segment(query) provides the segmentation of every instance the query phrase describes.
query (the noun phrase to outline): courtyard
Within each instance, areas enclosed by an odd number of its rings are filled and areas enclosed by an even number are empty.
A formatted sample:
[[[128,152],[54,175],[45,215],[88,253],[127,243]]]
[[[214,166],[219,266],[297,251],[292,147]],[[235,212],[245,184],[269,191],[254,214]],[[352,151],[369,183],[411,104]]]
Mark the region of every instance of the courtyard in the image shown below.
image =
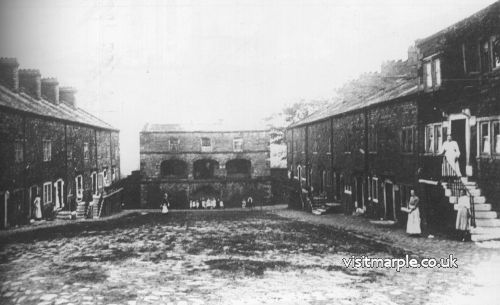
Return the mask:
[[[341,260],[360,255],[385,258],[409,256],[419,258],[425,254],[380,242],[375,238],[366,238],[327,224],[327,218],[322,218],[324,223],[317,223],[306,218],[311,216],[302,212],[259,210],[216,210],[210,211],[177,211],[164,215],[154,212],[133,213],[120,218],[93,223],[89,222],[75,223],[64,226],[42,228],[1,237],[0,256],[0,279],[1,289],[0,304],[276,304],[470,304],[481,299],[483,304],[490,304],[492,279],[491,272],[498,264],[498,249],[490,249],[472,244],[451,246],[444,242],[442,254],[451,251],[457,257],[459,268],[445,269],[403,268],[399,273],[394,269],[349,268]]]

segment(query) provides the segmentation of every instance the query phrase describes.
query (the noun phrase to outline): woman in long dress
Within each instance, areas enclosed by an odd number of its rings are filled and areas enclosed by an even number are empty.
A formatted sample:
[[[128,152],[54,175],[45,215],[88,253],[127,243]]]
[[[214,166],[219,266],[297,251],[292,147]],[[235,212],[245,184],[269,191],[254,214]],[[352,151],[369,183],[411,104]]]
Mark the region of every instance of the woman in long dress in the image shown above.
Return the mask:
[[[37,194],[34,200],[34,201],[35,219],[38,220],[42,219],[41,203],[41,199],[38,194]]]
[[[406,232],[411,235],[420,235],[421,233],[420,222],[420,215],[418,206],[419,202],[419,199],[415,194],[414,190],[410,190],[410,196],[411,194],[408,204],[409,212],[408,216]]]
[[[167,214],[168,212],[168,208],[170,204],[169,203],[168,198],[168,194],[166,193],[165,192],[161,207],[162,209],[162,214]]]
[[[462,177],[459,165],[458,159],[460,156],[460,150],[456,141],[453,141],[451,135],[448,134],[447,139],[443,144],[441,148],[440,154],[445,156],[446,159],[449,164],[453,169],[457,175],[457,176]]]
[[[470,224],[469,226],[470,210],[470,198],[466,195],[466,191],[462,189],[461,194],[458,200],[457,209],[458,209],[457,213],[456,222],[456,229],[458,232],[458,236],[459,240],[464,241],[468,239]]]

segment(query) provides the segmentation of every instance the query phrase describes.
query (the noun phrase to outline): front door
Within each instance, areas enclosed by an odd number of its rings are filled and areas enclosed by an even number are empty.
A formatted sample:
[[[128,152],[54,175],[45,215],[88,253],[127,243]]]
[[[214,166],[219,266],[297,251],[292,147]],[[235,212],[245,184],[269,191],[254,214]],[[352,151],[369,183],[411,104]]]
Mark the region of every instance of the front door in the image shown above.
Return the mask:
[[[451,120],[451,135],[453,140],[457,142],[460,151],[459,164],[460,170],[463,176],[464,174],[465,176],[466,158],[467,154],[466,149],[466,119],[460,119],[456,120]]]

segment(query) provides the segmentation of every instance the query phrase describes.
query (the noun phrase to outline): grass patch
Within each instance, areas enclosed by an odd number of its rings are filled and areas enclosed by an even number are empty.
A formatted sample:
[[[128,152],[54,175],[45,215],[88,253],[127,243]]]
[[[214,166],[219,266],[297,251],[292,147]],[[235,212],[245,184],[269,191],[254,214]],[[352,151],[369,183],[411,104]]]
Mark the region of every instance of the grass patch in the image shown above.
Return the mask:
[[[205,261],[205,264],[209,265],[211,269],[219,270],[231,274],[242,274],[246,276],[262,276],[267,269],[271,269],[284,268],[289,266],[290,264],[284,261],[259,261],[253,260],[231,259],[217,259]]]

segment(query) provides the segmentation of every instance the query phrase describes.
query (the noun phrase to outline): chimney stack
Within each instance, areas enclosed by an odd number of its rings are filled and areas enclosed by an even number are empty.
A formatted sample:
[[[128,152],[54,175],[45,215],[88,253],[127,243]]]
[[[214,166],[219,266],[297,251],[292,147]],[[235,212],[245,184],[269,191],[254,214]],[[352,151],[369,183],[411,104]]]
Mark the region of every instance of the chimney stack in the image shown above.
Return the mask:
[[[416,65],[418,62],[418,50],[416,46],[410,46],[408,49],[408,63],[411,65]]]
[[[59,90],[59,95],[60,101],[73,108],[76,108],[76,102],[75,95],[77,91],[75,88],[71,87],[60,87]]]
[[[26,93],[35,99],[40,100],[41,98],[41,75],[39,70],[31,69],[20,69],[19,72],[19,84],[20,88],[24,89]]]
[[[43,97],[45,98],[50,102],[55,105],[59,105],[60,102],[59,97],[59,84],[56,78],[43,78],[41,81],[41,92]]]
[[[1,57],[0,60],[0,83],[8,88],[14,92],[18,92],[19,88],[19,68],[18,70],[19,64],[16,58],[5,58]]]

